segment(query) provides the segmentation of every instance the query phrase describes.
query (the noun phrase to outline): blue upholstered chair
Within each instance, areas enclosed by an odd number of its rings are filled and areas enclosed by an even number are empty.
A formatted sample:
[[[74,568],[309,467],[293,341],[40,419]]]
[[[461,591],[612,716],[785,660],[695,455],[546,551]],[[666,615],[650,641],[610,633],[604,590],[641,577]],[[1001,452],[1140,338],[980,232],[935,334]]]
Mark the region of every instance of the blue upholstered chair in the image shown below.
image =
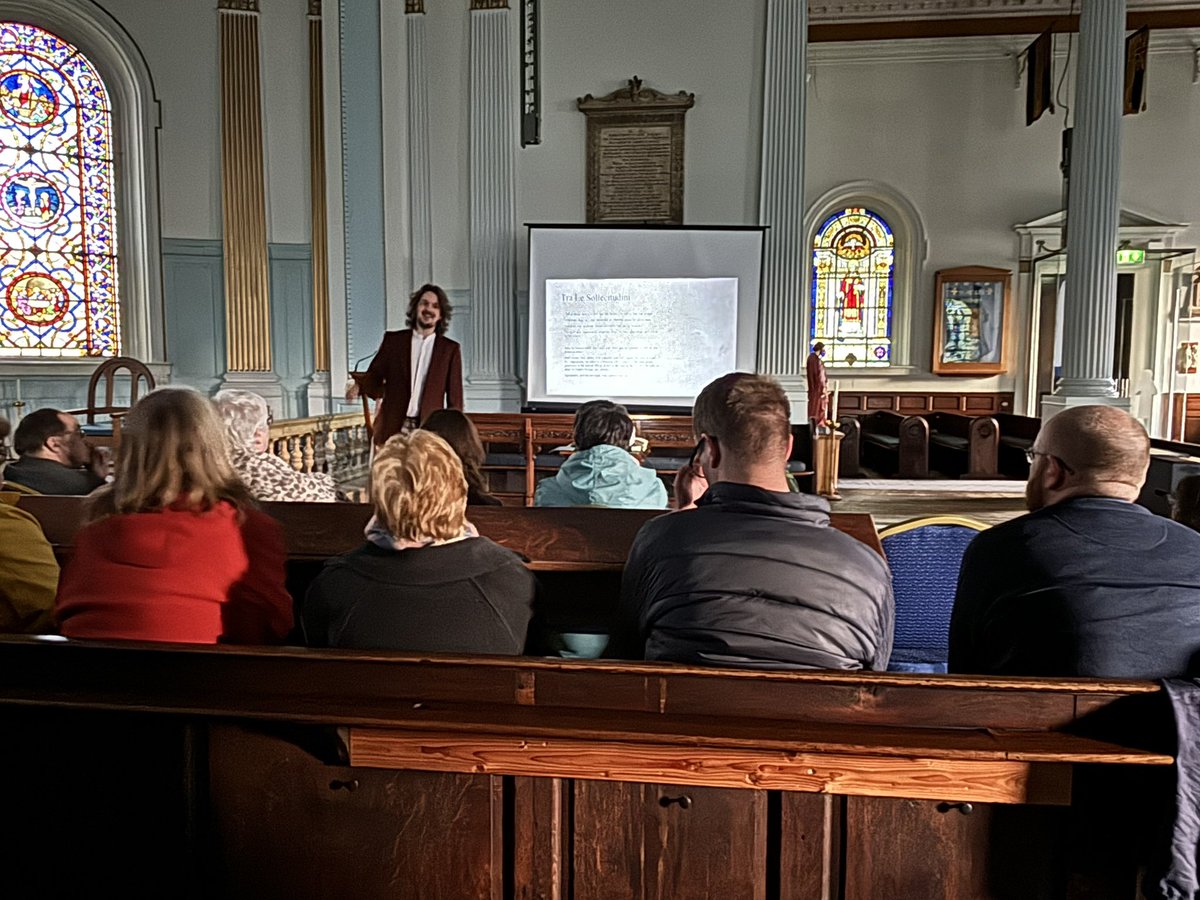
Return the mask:
[[[931,516],[914,519],[885,528],[879,534],[891,570],[896,612],[895,633],[889,671],[935,673],[947,671],[949,625],[962,557],[967,546],[977,533],[989,526],[971,519],[957,516]]]

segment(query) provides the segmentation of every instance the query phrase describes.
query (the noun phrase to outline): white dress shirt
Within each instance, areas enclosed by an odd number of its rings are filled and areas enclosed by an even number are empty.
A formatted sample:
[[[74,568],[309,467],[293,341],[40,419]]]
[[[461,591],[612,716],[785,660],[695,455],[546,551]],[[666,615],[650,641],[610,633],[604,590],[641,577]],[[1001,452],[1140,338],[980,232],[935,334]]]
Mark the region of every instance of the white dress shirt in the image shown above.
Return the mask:
[[[410,401],[405,415],[409,418],[419,418],[420,403],[428,373],[434,344],[436,337],[436,331],[424,337],[413,328],[412,334],[411,357],[411,386]]]

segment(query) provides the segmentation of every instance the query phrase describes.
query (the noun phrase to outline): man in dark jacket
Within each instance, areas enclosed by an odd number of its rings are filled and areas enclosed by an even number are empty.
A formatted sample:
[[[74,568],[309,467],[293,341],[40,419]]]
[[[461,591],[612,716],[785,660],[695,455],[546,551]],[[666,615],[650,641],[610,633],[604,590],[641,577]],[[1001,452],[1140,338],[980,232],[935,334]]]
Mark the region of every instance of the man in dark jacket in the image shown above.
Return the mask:
[[[1029,514],[982,532],[969,546],[963,559],[950,630],[949,667],[954,673],[1113,677],[1149,679],[1184,675],[1200,644],[1200,534],[1134,504],[1148,469],[1150,442],[1142,426],[1123,411],[1102,405],[1068,408],[1044,424],[1030,452],[1031,471],[1025,492]]]
[[[684,663],[762,668],[885,669],[891,649],[894,611],[889,571],[883,559],[869,547],[830,526],[828,502],[818,497],[788,492],[785,474],[791,443],[789,401],[780,386],[767,376],[733,373],[710,383],[698,397],[693,412],[694,431],[700,436],[696,471],[689,467],[677,481],[678,505],[688,508],[697,485],[711,484],[692,508],[650,520],[637,535],[624,571],[620,615],[610,655],[670,660]]]
[[[36,410],[23,418],[15,431],[13,445],[20,459],[4,468],[3,479],[41,494],[82,495],[89,493],[104,482],[110,463],[109,452],[92,448],[84,439],[80,425],[73,415],[54,409],[45,408]]]

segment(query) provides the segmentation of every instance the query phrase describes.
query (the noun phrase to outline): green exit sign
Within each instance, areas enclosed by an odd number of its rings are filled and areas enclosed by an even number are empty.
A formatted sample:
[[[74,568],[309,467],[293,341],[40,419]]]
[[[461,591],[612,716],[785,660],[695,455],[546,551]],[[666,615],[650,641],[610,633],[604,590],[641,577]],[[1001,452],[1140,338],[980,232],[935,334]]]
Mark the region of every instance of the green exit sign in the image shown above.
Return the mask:
[[[1145,259],[1145,249],[1119,249],[1117,252],[1117,264],[1124,266],[1140,265],[1144,263]]]

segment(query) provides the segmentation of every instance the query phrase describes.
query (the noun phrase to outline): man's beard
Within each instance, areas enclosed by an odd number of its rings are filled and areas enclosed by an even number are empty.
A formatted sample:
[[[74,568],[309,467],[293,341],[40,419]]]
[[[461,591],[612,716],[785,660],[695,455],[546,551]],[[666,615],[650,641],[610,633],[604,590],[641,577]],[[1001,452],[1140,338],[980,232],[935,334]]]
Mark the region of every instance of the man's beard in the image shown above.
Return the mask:
[[[1031,512],[1037,511],[1045,506],[1045,496],[1040,482],[1031,478],[1027,483],[1025,487],[1025,502],[1027,510]]]

